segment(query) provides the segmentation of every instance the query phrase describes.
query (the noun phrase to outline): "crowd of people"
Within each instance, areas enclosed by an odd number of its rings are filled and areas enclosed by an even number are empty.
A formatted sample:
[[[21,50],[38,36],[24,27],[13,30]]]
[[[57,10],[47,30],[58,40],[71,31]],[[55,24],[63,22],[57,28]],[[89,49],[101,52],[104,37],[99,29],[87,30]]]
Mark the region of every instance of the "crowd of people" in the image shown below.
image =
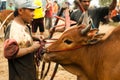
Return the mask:
[[[12,3],[9,4],[9,8],[8,6],[6,9],[14,10],[14,16],[15,16],[14,20],[10,23],[9,24],[5,32],[5,36],[4,53],[5,57],[8,59],[9,73],[9,80],[37,80],[36,72],[36,68],[34,60],[34,54],[40,47],[41,46],[39,40],[40,42],[43,38],[44,40],[44,35],[45,29],[48,29],[48,31],[53,30],[54,25],[56,20],[55,16],[57,15],[60,16],[65,17],[65,15],[64,10],[62,14],[60,14],[61,9],[62,10],[69,9],[70,4],[67,2],[63,3],[66,5],[60,7],[57,1],[52,2],[52,0],[46,0],[46,6],[47,7],[43,8],[41,0],[32,0],[14,0],[15,6],[15,8],[12,7]],[[99,29],[99,25],[101,20],[111,12],[115,9],[117,1],[118,0],[113,0],[110,6],[108,7],[102,7],[91,9],[89,8],[91,0],[75,0],[74,3],[74,10],[70,10],[70,20],[72,20],[76,22],[74,25],[84,24],[86,26],[91,23],[92,24],[91,29]],[[36,36],[37,30],[39,27],[39,36]],[[62,30],[64,31],[65,27],[64,25]],[[80,80],[80,78],[78,75],[78,80]],[[57,28],[54,30],[57,31]]]

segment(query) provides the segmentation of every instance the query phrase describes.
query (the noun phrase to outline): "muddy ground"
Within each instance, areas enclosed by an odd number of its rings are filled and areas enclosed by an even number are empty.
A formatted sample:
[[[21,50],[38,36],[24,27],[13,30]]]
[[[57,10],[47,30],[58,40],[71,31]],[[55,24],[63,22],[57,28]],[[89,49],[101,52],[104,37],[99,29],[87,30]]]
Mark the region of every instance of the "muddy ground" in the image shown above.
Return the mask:
[[[3,39],[0,38],[0,80],[8,80],[8,64],[6,59],[4,58],[3,53]],[[54,80],[76,80],[76,76],[70,73],[65,70],[64,70],[60,65],[56,75],[55,76]],[[104,25],[100,27],[100,31],[103,32],[107,32],[112,30],[114,28],[112,27],[114,26]],[[50,80],[50,78],[54,69],[54,63],[52,63],[50,70],[46,78],[44,79],[46,80]],[[0,37],[4,35],[3,34],[1,30],[0,33]],[[57,34],[54,36],[59,36],[59,34]],[[47,34],[49,33],[45,33],[45,35]],[[40,69],[41,71],[41,66]]]

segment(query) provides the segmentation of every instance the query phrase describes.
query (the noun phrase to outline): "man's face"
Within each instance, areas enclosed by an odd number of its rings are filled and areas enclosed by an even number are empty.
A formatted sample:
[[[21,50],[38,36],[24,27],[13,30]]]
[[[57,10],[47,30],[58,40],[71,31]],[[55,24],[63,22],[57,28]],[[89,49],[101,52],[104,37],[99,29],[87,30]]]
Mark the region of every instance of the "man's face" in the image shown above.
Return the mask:
[[[32,19],[33,21],[34,14],[34,10],[32,9],[22,9],[21,14],[21,18],[23,19],[25,23],[31,23]]]
[[[11,8],[12,4],[12,3],[9,4]]]
[[[81,0],[81,3],[85,10],[88,10],[90,4],[90,0]]]

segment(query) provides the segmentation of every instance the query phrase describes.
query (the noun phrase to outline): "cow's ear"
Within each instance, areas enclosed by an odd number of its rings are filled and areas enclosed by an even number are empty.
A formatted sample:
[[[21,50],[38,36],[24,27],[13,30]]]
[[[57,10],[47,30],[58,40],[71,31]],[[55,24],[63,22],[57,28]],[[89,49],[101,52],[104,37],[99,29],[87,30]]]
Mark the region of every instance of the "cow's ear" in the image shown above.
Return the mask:
[[[89,33],[88,34],[88,39],[87,44],[93,44],[97,43],[102,40],[103,36],[104,38],[105,33],[101,33],[97,34],[95,33],[98,31],[94,30]]]

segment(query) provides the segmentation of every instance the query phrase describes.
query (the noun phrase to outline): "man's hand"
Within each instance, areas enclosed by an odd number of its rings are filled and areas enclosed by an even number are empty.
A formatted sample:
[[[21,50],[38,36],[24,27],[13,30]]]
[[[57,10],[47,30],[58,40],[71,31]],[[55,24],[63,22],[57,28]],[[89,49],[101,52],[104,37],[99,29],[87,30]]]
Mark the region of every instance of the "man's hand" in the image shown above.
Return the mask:
[[[40,37],[39,38],[41,42],[45,37],[44,36],[44,35],[40,35]]]
[[[33,49],[33,51],[37,51],[40,47],[41,46],[39,41],[36,41],[32,43],[34,44],[30,47]]]

